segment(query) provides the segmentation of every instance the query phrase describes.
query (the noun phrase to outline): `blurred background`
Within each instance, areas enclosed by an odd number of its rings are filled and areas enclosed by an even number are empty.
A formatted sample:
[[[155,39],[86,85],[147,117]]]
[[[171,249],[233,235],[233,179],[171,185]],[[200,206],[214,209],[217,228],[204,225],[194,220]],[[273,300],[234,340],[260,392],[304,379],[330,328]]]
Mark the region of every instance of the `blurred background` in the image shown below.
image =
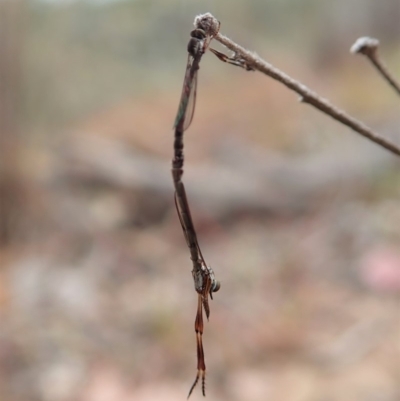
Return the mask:
[[[349,55],[349,48],[359,36],[376,36],[381,42],[380,53],[394,74],[400,78],[400,0],[302,1],[228,0],[45,1],[3,0],[0,4],[0,180],[1,202],[0,239],[0,401],[42,400],[47,401],[184,400],[196,374],[196,356],[194,325],[197,297],[193,287],[189,254],[174,206],[171,167],[174,119],[178,106],[187,58],[186,48],[195,14],[211,11],[221,22],[221,32],[253,51],[399,144],[399,100],[363,57]],[[223,285],[211,303],[211,316],[204,329],[208,400],[255,401],[399,401],[400,393],[400,160],[310,107],[299,103],[293,93],[265,76],[223,64],[208,52],[202,59],[198,85],[196,115],[185,137],[186,165],[184,179],[203,255]],[[190,399],[203,399],[198,387]]]

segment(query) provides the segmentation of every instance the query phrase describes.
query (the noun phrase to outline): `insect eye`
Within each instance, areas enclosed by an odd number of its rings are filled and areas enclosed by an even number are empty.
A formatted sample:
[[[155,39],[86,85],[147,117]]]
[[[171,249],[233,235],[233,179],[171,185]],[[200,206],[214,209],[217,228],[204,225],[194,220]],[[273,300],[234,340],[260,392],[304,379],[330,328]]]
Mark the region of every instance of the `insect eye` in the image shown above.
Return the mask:
[[[198,29],[192,30],[190,34],[192,38],[196,38],[202,40],[206,38],[206,35],[204,30],[202,29],[196,28]]]
[[[213,284],[211,291],[213,292],[217,292],[220,288],[221,287],[221,283],[219,281],[215,281]]]

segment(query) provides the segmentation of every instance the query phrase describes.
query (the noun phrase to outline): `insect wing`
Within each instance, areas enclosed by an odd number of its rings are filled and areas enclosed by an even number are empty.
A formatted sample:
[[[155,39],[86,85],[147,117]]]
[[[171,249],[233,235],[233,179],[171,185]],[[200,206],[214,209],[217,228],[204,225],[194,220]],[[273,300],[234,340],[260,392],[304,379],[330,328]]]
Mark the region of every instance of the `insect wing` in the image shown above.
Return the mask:
[[[196,101],[197,85],[197,79],[198,75],[197,70],[194,74],[192,79],[189,79],[189,86],[190,84],[186,112],[184,117],[183,130],[186,130],[190,125],[193,119],[194,114],[195,110]]]
[[[183,214],[184,214],[178,198],[178,194],[176,192],[175,194],[175,204],[180,223],[188,246],[190,247],[189,237],[187,225],[187,218],[185,219]]]
[[[187,129],[193,119],[196,93],[197,81],[197,71],[192,72],[192,68],[194,60],[193,56],[189,54],[187,62],[185,76],[181,96],[178,112],[175,121],[173,128],[179,128],[183,131]]]
[[[178,184],[179,193],[177,190],[175,193],[175,201],[176,207],[181,224],[183,230],[189,247],[195,246],[198,250],[199,248],[197,238],[187,198],[185,188],[182,182]]]
[[[197,236],[194,226],[188,202],[185,189],[183,183],[180,183],[181,186],[179,192],[175,192],[175,203],[178,214],[181,224],[182,228],[184,232],[188,247],[190,248],[195,246],[198,252],[200,260],[205,267],[206,264],[200,248],[198,243]]]

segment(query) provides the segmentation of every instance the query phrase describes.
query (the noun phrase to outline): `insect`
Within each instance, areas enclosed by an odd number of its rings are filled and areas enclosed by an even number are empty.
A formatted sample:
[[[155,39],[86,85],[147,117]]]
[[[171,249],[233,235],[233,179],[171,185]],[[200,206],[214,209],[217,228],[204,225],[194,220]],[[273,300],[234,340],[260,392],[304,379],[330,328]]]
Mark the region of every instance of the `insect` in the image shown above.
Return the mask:
[[[189,391],[188,399],[201,378],[202,392],[205,397],[205,380],[206,366],[202,338],[204,326],[203,321],[203,307],[208,320],[210,315],[210,310],[208,297],[220,289],[220,282],[216,280],[213,270],[206,263],[200,249],[191,215],[185,188],[182,180],[184,160],[183,147],[183,133],[191,124],[195,108],[197,85],[197,78],[200,60],[209,46],[211,40],[219,31],[219,22],[215,23],[214,18],[209,14],[205,14],[196,18],[195,22],[196,28],[190,33],[191,37],[187,47],[188,57],[180,102],[174,125],[175,134],[174,145],[174,157],[172,163],[172,173],[175,190],[175,204],[184,235],[189,249],[193,266],[192,273],[195,289],[198,295],[198,304],[195,322],[195,326],[197,349],[197,372],[195,380]]]

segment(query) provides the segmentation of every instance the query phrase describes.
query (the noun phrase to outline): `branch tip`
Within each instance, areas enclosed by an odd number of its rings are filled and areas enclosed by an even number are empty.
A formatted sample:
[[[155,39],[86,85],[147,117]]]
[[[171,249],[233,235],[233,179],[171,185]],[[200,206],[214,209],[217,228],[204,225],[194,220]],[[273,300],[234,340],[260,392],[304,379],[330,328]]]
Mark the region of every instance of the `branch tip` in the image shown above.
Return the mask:
[[[239,45],[224,35],[219,32],[213,38],[233,52],[252,68],[278,81],[284,85],[289,89],[300,95],[301,102],[312,106],[363,136],[381,146],[396,155],[400,157],[400,146],[385,138],[375,132],[365,124],[351,116],[314,92],[304,85],[287,75],[258,56]],[[379,44],[378,39],[368,38],[360,38],[352,47],[352,53],[360,52],[364,49],[369,49],[368,58],[375,61],[375,52]],[[391,78],[391,86],[399,88],[395,83]],[[396,90],[400,93],[400,89]]]
[[[381,60],[377,50],[379,46],[379,40],[374,38],[366,37],[361,37],[354,43],[350,50],[351,53],[356,54],[361,54],[366,56],[374,66],[381,75],[394,90],[400,95],[400,84],[394,77],[389,70]]]
[[[362,53],[360,54],[368,55],[375,52],[379,46],[379,40],[369,37],[362,37],[358,39],[357,39],[350,49],[350,53],[355,54]]]

